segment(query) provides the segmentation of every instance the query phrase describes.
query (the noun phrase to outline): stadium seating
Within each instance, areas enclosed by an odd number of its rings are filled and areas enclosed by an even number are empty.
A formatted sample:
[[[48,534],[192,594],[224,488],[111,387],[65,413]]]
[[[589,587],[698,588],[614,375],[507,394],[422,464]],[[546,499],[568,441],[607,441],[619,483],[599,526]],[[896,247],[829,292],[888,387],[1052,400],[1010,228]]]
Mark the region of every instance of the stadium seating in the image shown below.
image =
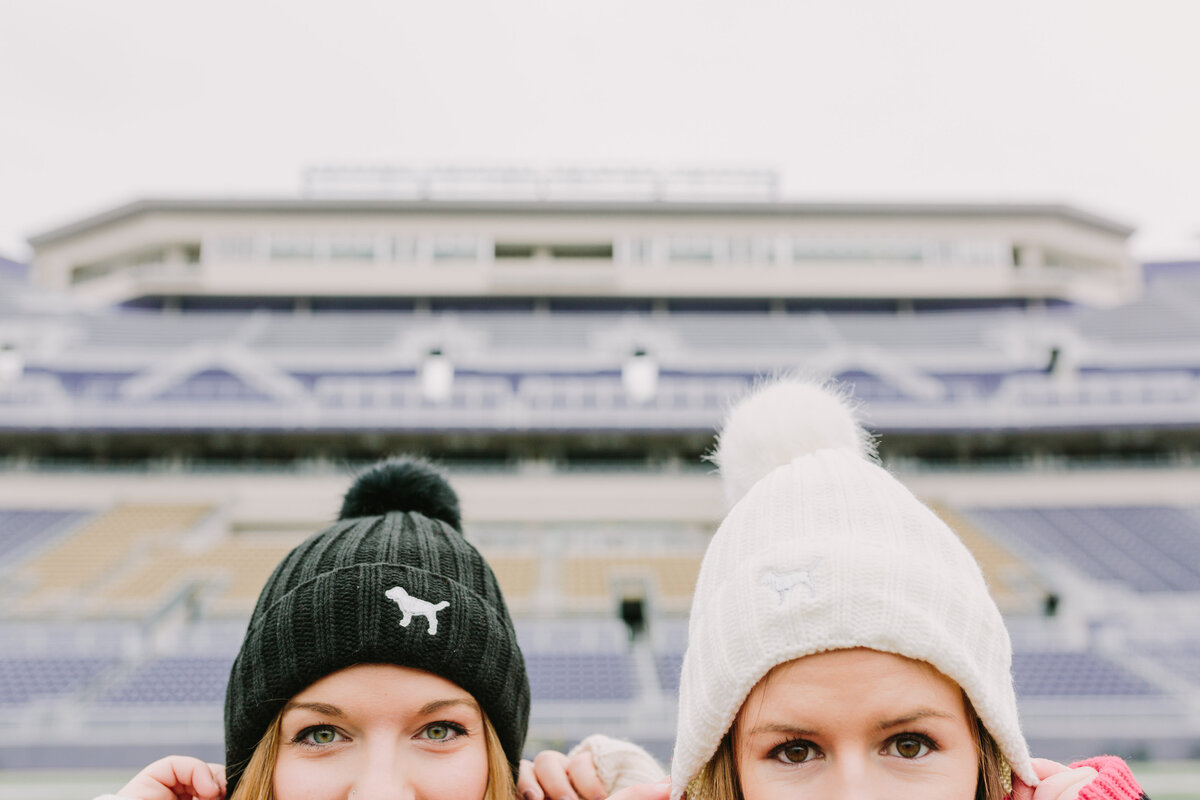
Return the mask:
[[[1200,518],[1195,511],[1181,508],[1144,506],[1140,507],[1075,507],[972,509],[969,514],[980,526],[1030,558],[1051,557],[1096,579],[1121,583],[1139,592],[1200,591]]]
[[[639,556],[579,556],[566,558],[562,565],[562,589],[567,607],[597,611],[611,611],[618,599],[615,593],[622,581],[641,582],[665,611],[685,611],[690,604],[701,560],[701,554],[668,556],[646,554]]]
[[[1125,670],[1102,656],[1087,652],[1018,652],[1014,654],[1013,675],[1018,698],[1044,697],[1109,696],[1136,696],[1161,694],[1162,690],[1144,679]]]
[[[993,597],[1001,611],[1006,614],[1027,614],[1041,611],[1047,591],[1028,563],[1015,555],[1008,549],[979,529],[970,518],[938,502],[928,502],[929,506],[955,531],[979,563]]]
[[[1196,639],[1164,644],[1151,644],[1144,648],[1145,655],[1153,659],[1179,677],[1200,689],[1200,639]]]
[[[59,535],[77,524],[88,516],[88,512],[81,511],[0,509],[0,564],[4,565],[0,570],[10,567],[49,544]]]
[[[97,699],[97,703],[138,705],[159,704],[208,704],[218,706],[222,704],[233,658],[221,656],[207,657],[169,657],[155,659],[140,665],[128,675],[105,690]]]
[[[509,555],[483,551],[495,574],[510,610],[514,613],[528,609],[540,584],[541,563],[536,556]]]
[[[71,536],[25,564],[18,577],[33,587],[20,601],[20,607],[27,611],[61,609],[75,594],[111,579],[137,560],[140,551],[148,550],[152,541],[182,533],[212,511],[208,505],[132,504],[117,507],[90,520]]]
[[[169,543],[156,545],[154,554],[97,593],[97,601],[114,614],[146,612],[158,606],[171,594],[187,588],[202,592],[207,611],[218,616],[226,614],[248,615],[264,583],[279,560],[304,537],[300,534],[289,536],[241,536],[227,537],[201,552],[185,551]]]
[[[683,652],[674,652],[670,653],[655,653],[655,668],[659,684],[663,691],[672,694],[678,694],[683,657]]]
[[[117,664],[117,660],[94,657],[63,657],[23,658],[6,655],[0,658],[0,705],[13,706],[48,697],[74,694],[82,690],[106,671]]]
[[[627,655],[614,653],[557,653],[534,652],[526,654],[526,664],[530,680],[534,701],[631,701],[635,698],[636,688],[632,667]]]

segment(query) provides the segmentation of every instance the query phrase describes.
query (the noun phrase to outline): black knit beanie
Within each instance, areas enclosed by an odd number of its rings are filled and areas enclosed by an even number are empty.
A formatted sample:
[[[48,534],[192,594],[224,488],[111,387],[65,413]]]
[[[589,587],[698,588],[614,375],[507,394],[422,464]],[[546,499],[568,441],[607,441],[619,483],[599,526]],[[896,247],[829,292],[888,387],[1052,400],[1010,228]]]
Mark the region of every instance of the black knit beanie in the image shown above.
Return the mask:
[[[226,762],[230,797],[259,740],[287,701],[319,679],[354,664],[393,664],[424,670],[447,679],[469,692],[479,703],[495,729],[515,775],[527,729],[531,690],[514,629],[494,574],[479,552],[462,537],[458,498],[441,474],[428,463],[411,458],[383,461],[359,477],[347,493],[337,523],[294,548],[275,569],[261,593],[229,678],[225,707]]]

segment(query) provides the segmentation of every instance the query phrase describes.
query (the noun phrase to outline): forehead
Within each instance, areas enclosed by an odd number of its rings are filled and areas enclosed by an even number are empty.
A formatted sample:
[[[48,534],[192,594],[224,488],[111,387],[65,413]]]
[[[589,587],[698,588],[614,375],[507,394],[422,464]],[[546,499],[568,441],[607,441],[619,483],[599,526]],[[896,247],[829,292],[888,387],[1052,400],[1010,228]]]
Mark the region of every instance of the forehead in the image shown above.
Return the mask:
[[[339,699],[350,701],[366,698],[379,702],[388,701],[405,701],[416,704],[424,704],[432,699],[445,700],[462,700],[475,704],[472,696],[456,684],[440,676],[422,670],[390,664],[359,664],[334,672],[313,683],[295,696],[292,702],[329,702]]]
[[[961,690],[955,683],[928,664],[901,656],[863,648],[857,648],[810,655],[780,664],[770,671],[752,690],[739,716],[739,721],[750,711],[756,716],[768,710],[784,713],[799,712],[809,716],[820,715],[846,718],[851,710],[870,716],[903,713],[915,707],[930,707],[967,718]]]

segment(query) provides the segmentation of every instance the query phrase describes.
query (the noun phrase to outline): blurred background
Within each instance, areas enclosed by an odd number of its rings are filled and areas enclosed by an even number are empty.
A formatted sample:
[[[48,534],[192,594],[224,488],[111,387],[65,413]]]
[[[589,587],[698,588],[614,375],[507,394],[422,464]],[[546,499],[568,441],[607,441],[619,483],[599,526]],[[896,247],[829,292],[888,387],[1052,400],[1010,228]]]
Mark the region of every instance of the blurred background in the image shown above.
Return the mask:
[[[852,386],[888,466],[952,525],[979,559],[1012,631],[1024,728],[1036,754],[1065,761],[1109,751],[1128,757],[1153,798],[1200,798],[1200,159],[1199,7],[1187,0],[1020,2],[575,3],[285,3],[17,2],[0,8],[0,705],[18,735],[0,742],[0,797],[58,799],[116,790],[137,768],[170,751],[221,759],[223,684],[256,595],[287,549],[330,522],[355,471],[382,455],[414,451],[443,461],[463,499],[467,532],[495,566],[515,617],[535,688],[530,749],[568,746],[592,731],[627,736],[668,759],[689,600],[705,544],[724,512],[719,481],[701,459],[728,403],[761,376],[792,369]]]

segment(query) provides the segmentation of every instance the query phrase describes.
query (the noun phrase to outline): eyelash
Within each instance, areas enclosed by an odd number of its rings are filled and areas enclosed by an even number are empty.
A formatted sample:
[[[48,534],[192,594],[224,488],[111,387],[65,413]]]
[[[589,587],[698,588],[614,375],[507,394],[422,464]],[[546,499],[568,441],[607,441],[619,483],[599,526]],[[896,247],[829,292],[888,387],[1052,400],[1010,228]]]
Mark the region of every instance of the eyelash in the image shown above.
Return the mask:
[[[335,726],[322,724],[309,726],[300,730],[292,740],[292,743],[305,747],[314,748],[318,749],[330,746],[332,742],[323,744],[315,742],[308,741],[308,736],[318,731],[331,731],[340,736],[346,736],[339,730]]]
[[[905,740],[914,740],[920,743],[927,748],[927,752],[909,758],[899,755],[895,756],[907,760],[914,761],[925,757],[930,753],[938,751],[940,749],[936,741],[927,735],[918,733],[903,733],[892,737],[886,742],[885,750],[898,742]]]
[[[927,752],[908,758],[899,755],[893,756],[905,760],[914,761],[922,758],[940,749],[936,741],[925,734],[907,732],[892,736],[886,741],[883,749],[885,752],[898,742],[908,740],[914,740],[927,748]],[[800,739],[795,739],[782,742],[771,749],[768,753],[768,758],[789,766],[800,766],[816,759],[807,757],[804,761],[790,761],[782,757],[785,750],[791,747],[803,747],[820,754],[820,748],[814,743],[808,740]]]
[[[427,740],[440,743],[453,740],[461,736],[468,736],[469,732],[465,727],[457,723],[442,720],[442,721],[434,722],[427,725],[422,729],[421,733],[427,733],[431,728],[440,727],[446,728],[454,734],[443,739],[434,739],[427,736],[423,737]]]
[[[331,742],[323,744],[307,740],[309,736],[318,731],[332,731],[336,734],[345,738],[345,734],[334,726],[325,724],[307,726],[299,731],[292,740],[293,744],[313,748],[325,748],[335,743]],[[443,720],[430,723],[421,728],[420,734],[427,734],[431,728],[445,728],[453,734],[441,739],[437,739],[427,736],[420,737],[436,743],[452,741],[461,736],[469,736],[469,731],[465,727],[457,723]]]

